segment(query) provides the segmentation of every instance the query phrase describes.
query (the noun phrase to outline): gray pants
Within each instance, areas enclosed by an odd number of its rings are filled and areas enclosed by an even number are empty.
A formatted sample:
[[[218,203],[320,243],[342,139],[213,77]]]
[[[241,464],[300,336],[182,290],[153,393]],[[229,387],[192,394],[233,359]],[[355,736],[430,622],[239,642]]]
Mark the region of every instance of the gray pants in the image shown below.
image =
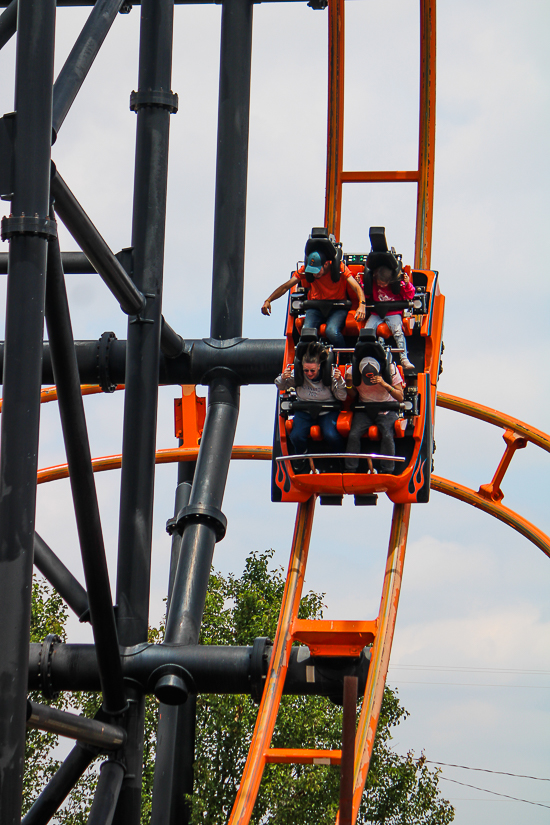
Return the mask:
[[[381,435],[380,453],[386,455],[395,455],[394,424],[397,419],[397,413],[393,411],[371,415],[362,410],[354,411],[353,418],[346,448],[348,453],[360,453],[360,437],[373,425],[377,426]],[[346,458],[345,463],[345,472],[356,472],[358,467],[359,459],[355,458]],[[381,460],[380,464],[382,471],[393,473],[395,462]]]

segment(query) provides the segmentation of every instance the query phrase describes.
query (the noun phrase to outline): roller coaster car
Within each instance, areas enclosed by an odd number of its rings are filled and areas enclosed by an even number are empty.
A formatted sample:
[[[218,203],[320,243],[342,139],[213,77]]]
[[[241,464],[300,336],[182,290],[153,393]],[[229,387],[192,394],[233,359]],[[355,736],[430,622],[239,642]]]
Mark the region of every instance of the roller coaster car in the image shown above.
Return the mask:
[[[444,306],[444,296],[440,293],[437,272],[414,270],[406,267],[416,291],[412,300],[375,304],[367,299],[367,313],[374,312],[383,318],[390,309],[404,309],[403,327],[407,342],[408,356],[416,368],[404,374],[405,390],[403,403],[393,402],[354,406],[376,412],[386,409],[395,409],[399,416],[395,424],[395,473],[369,472],[371,461],[377,467],[379,434],[377,426],[371,426],[363,438],[358,473],[345,473],[343,458],[331,457],[325,448],[319,425],[311,425],[308,455],[296,461],[286,458],[294,454],[291,443],[292,413],[301,408],[315,414],[325,409],[340,408],[337,424],[338,432],[347,439],[354,413],[351,401],[316,404],[309,409],[307,402],[299,401],[293,391],[279,393],[275,420],[272,475],[272,501],[304,502],[314,493],[321,495],[321,504],[341,504],[343,494],[355,494],[355,504],[376,504],[376,493],[385,492],[394,503],[424,503],[429,499],[434,444],[433,435],[437,382],[440,371]],[[351,360],[352,378],[356,387],[360,382],[359,361],[367,355],[372,355],[381,363],[384,377],[389,384],[389,368],[392,358],[390,343],[395,346],[388,327],[383,321],[375,332],[358,328],[352,308],[348,315],[343,332],[348,346],[345,351],[332,350],[330,363],[335,363],[344,376]],[[285,365],[293,363],[296,382],[302,381],[301,358],[314,329],[301,336],[303,315],[310,304],[305,290],[295,287],[290,294],[286,330]],[[354,275],[361,274],[368,280],[375,245],[371,229],[371,255],[345,255],[344,260]],[[324,333],[323,324],[320,328],[321,339]]]

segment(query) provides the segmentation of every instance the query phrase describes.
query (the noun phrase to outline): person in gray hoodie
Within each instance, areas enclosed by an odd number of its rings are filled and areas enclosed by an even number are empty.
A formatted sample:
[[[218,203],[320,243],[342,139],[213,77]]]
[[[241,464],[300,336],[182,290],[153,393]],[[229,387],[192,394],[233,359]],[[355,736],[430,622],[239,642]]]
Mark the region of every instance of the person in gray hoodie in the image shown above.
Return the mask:
[[[295,387],[298,400],[312,402],[324,402],[336,399],[342,401],[346,399],[347,393],[344,379],[337,367],[333,367],[330,386],[324,385],[321,375],[321,366],[329,354],[322,344],[316,342],[309,344],[302,359],[303,383],[297,386],[290,364],[274,382],[282,392]],[[345,444],[343,437],[337,431],[336,425],[339,409],[322,411],[317,417],[299,409],[295,414],[290,438],[295,454],[305,454],[307,450],[307,441],[312,424],[319,424],[324,440],[331,452],[343,452]]]

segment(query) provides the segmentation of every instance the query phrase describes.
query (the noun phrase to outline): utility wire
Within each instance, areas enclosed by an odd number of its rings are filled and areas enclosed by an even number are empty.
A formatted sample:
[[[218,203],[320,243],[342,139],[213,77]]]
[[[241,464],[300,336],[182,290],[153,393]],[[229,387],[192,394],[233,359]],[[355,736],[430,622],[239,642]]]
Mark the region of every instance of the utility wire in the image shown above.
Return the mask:
[[[525,778],[540,781],[550,781],[550,778],[545,778],[526,775],[521,775],[513,773],[479,768],[435,761],[426,759],[427,763],[470,770],[509,776],[519,778]]]
[[[478,790],[478,791],[485,792],[512,800],[547,808],[550,809],[550,805],[514,797],[486,789],[481,788],[465,783],[440,775],[440,779],[447,781],[463,786]]]
[[[391,678],[391,684],[415,684],[432,685],[455,686],[466,686],[504,688],[520,688],[543,689],[550,689],[550,686],[546,685],[526,685],[504,684],[474,683],[459,683],[443,682],[395,679]]]

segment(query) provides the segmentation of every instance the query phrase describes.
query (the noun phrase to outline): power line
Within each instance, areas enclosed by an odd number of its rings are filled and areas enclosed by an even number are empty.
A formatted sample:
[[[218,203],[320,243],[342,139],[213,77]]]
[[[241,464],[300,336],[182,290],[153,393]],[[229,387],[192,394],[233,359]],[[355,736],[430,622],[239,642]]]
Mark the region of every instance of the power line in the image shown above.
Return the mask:
[[[521,775],[513,773],[501,771],[480,768],[440,762],[426,759],[427,763],[475,771],[485,772],[489,773],[509,776],[519,778],[525,778],[540,781],[550,781],[550,778],[545,778],[528,775]]]
[[[455,686],[493,687],[500,688],[519,688],[542,689],[550,689],[550,686],[544,685],[537,686],[533,685],[496,684],[484,683],[462,683],[440,682],[431,681],[409,680],[399,680],[391,679],[392,684],[415,684],[432,685]]]
[[[540,802],[536,802],[529,800],[522,799],[514,797],[508,795],[477,787],[467,783],[465,783],[440,775],[440,779],[454,783],[463,786],[478,790],[478,791],[485,792],[512,800],[547,808],[550,809],[550,805],[547,805]]]
[[[534,669],[504,668],[479,667],[426,665],[406,665],[390,664],[389,669],[418,670],[442,671],[457,672],[473,672],[494,673],[517,674],[550,675],[550,670]]]

